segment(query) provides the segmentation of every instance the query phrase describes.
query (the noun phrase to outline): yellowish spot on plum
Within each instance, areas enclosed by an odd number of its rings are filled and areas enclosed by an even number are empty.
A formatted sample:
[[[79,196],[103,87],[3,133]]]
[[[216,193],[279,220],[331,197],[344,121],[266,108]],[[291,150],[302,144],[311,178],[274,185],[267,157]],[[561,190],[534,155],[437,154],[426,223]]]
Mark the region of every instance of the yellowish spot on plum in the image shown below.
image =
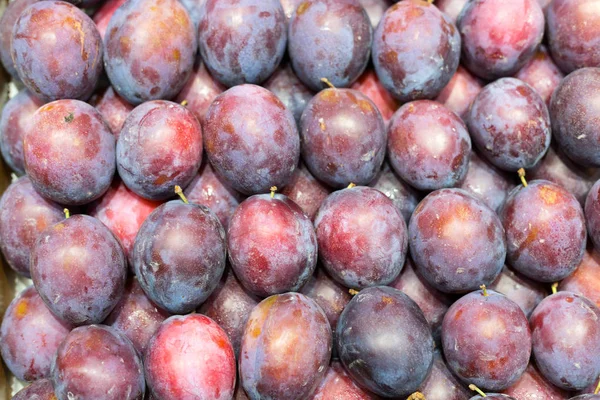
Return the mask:
[[[172,53],[172,57],[174,61],[179,62],[181,58],[181,54],[179,50],[178,49],[174,49]]]
[[[358,102],[359,106],[363,112],[368,113],[372,112],[373,110],[373,109],[370,102],[367,100],[359,100]]]
[[[320,94],[322,100],[329,102],[336,102],[337,100],[337,95],[335,90],[329,89],[325,89],[327,90],[323,90]]]
[[[24,299],[23,299],[21,300],[20,300],[16,307],[15,312],[15,314],[18,319],[22,319],[27,313],[28,309],[28,300]]]
[[[393,304],[394,301],[393,298],[387,296],[383,296],[382,298],[382,302],[386,304]]]
[[[540,189],[540,195],[545,204],[549,205],[553,205],[557,202],[559,197],[559,193],[552,187],[548,186],[542,186]]]
[[[54,229],[56,231],[60,231],[64,229],[64,224],[62,223],[60,223],[56,225],[55,224]]]
[[[311,3],[306,1],[300,4],[297,9],[296,12],[298,16],[303,14],[310,8],[311,4]]]
[[[187,100],[183,100],[180,104],[184,107],[185,107],[189,104]]]

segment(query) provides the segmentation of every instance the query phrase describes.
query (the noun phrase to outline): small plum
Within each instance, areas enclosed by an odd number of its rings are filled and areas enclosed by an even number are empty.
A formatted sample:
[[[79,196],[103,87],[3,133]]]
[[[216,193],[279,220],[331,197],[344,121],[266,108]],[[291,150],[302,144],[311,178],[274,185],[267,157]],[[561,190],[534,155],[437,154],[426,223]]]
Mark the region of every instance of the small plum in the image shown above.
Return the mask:
[[[396,175],[387,162],[385,162],[381,170],[369,185],[371,187],[378,190],[390,198],[401,213],[407,225],[414,210],[421,199],[421,194],[415,190],[409,185],[400,179]]]
[[[191,75],[179,94],[175,97],[174,101],[183,105],[195,115],[200,123],[204,125],[206,113],[210,105],[217,96],[227,89],[213,78],[208,71],[205,64],[198,58]]]
[[[92,101],[90,102],[98,111],[102,116],[117,140],[126,119],[134,107],[117,94],[112,87],[109,87],[97,96],[92,97]]]
[[[327,197],[331,193],[331,189],[316,179],[310,172],[302,162],[295,171],[291,179],[281,192],[300,207],[312,221],[316,216],[317,212],[322,203]]]

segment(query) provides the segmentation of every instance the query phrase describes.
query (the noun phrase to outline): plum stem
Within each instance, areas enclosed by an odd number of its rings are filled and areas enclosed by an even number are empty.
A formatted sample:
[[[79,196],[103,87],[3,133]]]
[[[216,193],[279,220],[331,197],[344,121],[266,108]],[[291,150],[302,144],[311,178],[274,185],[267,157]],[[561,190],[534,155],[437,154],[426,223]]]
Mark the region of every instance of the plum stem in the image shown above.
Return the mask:
[[[174,191],[175,189],[175,192],[181,199],[185,204],[189,204],[189,203],[180,186],[178,185],[176,185]]]
[[[181,106],[185,107],[189,104],[188,101],[189,100],[184,100],[180,103],[181,105]]]
[[[595,389],[594,394],[599,394],[600,392],[600,379],[598,383],[598,384]]]
[[[481,285],[480,288],[483,292],[483,295],[484,297],[488,297],[489,295],[487,291],[486,285]]]
[[[349,289],[349,293],[354,296],[355,295],[359,293],[360,292],[354,289]]]
[[[528,184],[525,178],[526,173],[524,169],[525,168],[520,168],[517,172],[520,179],[524,187],[527,187],[528,185]]]
[[[557,288],[559,283],[557,282],[556,282],[552,284],[551,287],[552,294],[556,294],[557,292]]]
[[[17,181],[18,180],[18,176],[14,173],[11,173],[11,183],[13,183]]]
[[[356,187],[356,184],[352,183],[350,183],[347,188],[350,189]]]
[[[418,392],[415,392],[408,397],[407,400],[426,400],[425,396],[420,392],[416,391]]]
[[[270,189],[270,197],[274,199],[275,193],[278,189],[277,186],[272,186]]]
[[[323,77],[323,78],[319,79],[322,80],[320,81],[326,84],[329,88],[334,89],[335,89],[335,87],[328,79]]]
[[[63,211],[66,219],[70,218],[70,212],[68,208],[64,208],[64,210]]]
[[[469,387],[470,390],[474,391],[479,394],[479,395],[483,397],[487,397],[485,393],[475,385],[474,384],[470,384]]]
[[[425,0],[428,2],[426,3],[433,4],[434,0]]]

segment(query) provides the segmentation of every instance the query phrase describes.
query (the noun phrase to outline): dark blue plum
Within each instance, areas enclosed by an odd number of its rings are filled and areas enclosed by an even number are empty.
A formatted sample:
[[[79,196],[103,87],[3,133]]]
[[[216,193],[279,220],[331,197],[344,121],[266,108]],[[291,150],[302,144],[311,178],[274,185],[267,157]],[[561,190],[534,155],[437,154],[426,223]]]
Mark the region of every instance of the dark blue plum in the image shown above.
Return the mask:
[[[246,83],[259,84],[265,81],[275,70],[283,58],[285,51],[287,37],[286,28],[286,19],[283,9],[279,0],[206,0],[201,12],[198,41],[201,56],[212,76],[221,83],[228,87]]]
[[[385,397],[406,397],[417,389],[426,378],[432,366],[434,345],[432,335],[425,317],[416,303],[399,290],[388,287],[372,287],[361,291],[347,304],[339,319],[336,332],[338,353],[341,361],[351,377],[361,387]]]

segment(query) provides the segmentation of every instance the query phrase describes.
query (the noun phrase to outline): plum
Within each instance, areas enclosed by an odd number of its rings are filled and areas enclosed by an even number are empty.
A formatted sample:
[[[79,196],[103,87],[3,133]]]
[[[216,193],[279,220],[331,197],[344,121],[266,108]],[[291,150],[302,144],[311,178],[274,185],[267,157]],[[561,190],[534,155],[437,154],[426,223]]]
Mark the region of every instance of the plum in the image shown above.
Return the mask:
[[[233,214],[243,197],[241,194],[230,188],[228,184],[216,174],[210,163],[205,161],[198,174],[192,181],[185,190],[184,193],[190,202],[205,206],[217,215],[223,227],[226,229]]]
[[[466,68],[474,74],[484,79],[490,80],[513,75],[527,63],[534,55],[543,38],[544,30],[544,14],[537,0],[476,0],[466,3],[458,18],[457,25],[461,35],[462,43],[462,60]],[[519,14],[519,18],[514,17]]]
[[[504,390],[514,384],[524,372],[527,367],[531,353],[532,339],[527,318],[519,306],[505,296],[482,286],[483,290],[479,290],[465,295],[454,303],[445,315],[442,327],[442,340],[443,350],[450,370],[466,383],[471,383],[483,388],[496,391]]]
[[[302,157],[307,166],[316,178],[335,188],[345,187],[349,184],[366,185],[373,179],[381,167],[385,156],[386,136],[385,126],[379,110],[369,98],[357,90],[329,88],[322,91],[313,97],[304,110],[300,122],[300,134],[302,138]]]
[[[295,121],[291,112],[272,92],[255,85],[246,84],[231,88],[216,98],[207,111],[204,126],[204,144],[207,155],[216,173],[224,179],[233,189],[248,195],[267,192],[272,186],[284,187],[290,179],[298,163],[300,152],[300,139]]]
[[[191,312],[206,300],[216,287],[225,269],[226,257],[225,232],[216,215],[206,207],[195,204],[190,204],[177,200],[173,200],[158,207],[146,218],[136,237],[133,249],[133,262],[136,275],[141,286],[149,299],[172,314],[182,314]]]
[[[567,291],[584,296],[600,308],[600,254],[592,248],[588,248],[585,253],[583,259],[575,271],[569,276],[560,282],[559,287],[559,291]]]
[[[183,5],[186,9],[188,13],[196,28],[196,32],[198,27],[204,11],[203,7],[207,0],[180,0]]]
[[[533,353],[537,367],[543,376],[554,385],[565,390],[578,390],[583,389],[597,380],[600,373],[600,310],[589,300],[572,292],[562,291],[545,298],[536,308],[530,318],[533,344]]]
[[[192,71],[197,49],[197,38],[194,25],[184,6],[178,0],[137,0],[126,2],[115,11],[109,22],[104,40],[105,56],[105,69],[113,87],[119,95],[132,104],[137,105],[146,101],[160,99],[171,99],[180,92]]]
[[[550,56],[546,47],[542,45],[538,49],[533,58],[529,61],[515,74],[515,78],[519,79],[528,84],[538,93],[547,105],[549,105],[552,94],[561,81],[565,76],[556,65]]]
[[[201,56],[212,76],[226,87],[230,87],[244,83],[259,84],[265,81],[275,70],[283,58],[285,51],[287,36],[284,11],[279,0],[206,0],[201,12],[198,41]]]
[[[382,84],[394,97],[403,102],[421,99],[431,99],[436,97],[449,82],[459,65],[461,39],[458,31],[452,20],[427,1],[415,0],[398,2],[385,12],[374,34],[372,56],[375,69]]]
[[[369,186],[380,191],[390,198],[401,213],[407,225],[413,212],[421,198],[421,194],[415,190],[409,185],[397,177],[393,170],[390,167],[388,163],[384,163],[383,167],[374,179],[374,180],[370,182]]]
[[[18,81],[19,77],[11,56],[11,45],[12,31],[19,16],[25,9],[40,0],[14,0],[7,4],[0,19],[0,61],[6,71],[10,74],[12,78]]]
[[[146,379],[149,390],[158,400],[193,400],[200,399],[229,400],[233,398],[236,376],[235,358],[232,346],[225,332],[212,319],[200,314],[191,314],[184,316],[174,316],[164,321],[149,343],[144,358]]]
[[[447,15],[455,24],[460,14],[460,13],[468,1],[469,0],[436,0],[434,4],[438,8]]]
[[[289,22],[288,51],[293,69],[300,80],[308,87],[313,90],[318,91],[323,88],[322,78],[326,79],[336,87],[349,87],[364,71],[369,61],[372,39],[372,28],[368,15],[357,0],[304,0],[298,5]]]
[[[51,365],[60,344],[72,328],[54,316],[46,306],[34,287],[30,286],[18,295],[10,304],[4,316],[0,330],[0,349],[2,353],[2,358],[13,375],[21,380],[30,381],[50,377]]]
[[[281,193],[297,204],[306,214],[313,221],[315,217],[320,206],[327,196],[331,193],[331,189],[317,180],[310,172],[302,162],[297,169],[296,169],[289,182],[283,189]]]
[[[402,179],[415,188],[421,190],[434,190],[456,186],[466,175],[471,152],[471,140],[464,122],[453,112],[437,102],[429,100],[417,100],[405,104],[395,113],[390,122],[388,133],[388,155],[392,168]]]
[[[57,355],[52,367],[52,379],[56,394],[59,400],[75,399],[88,400],[104,399],[109,400],[143,400],[145,392],[145,385],[142,361],[130,341],[112,328],[101,325],[91,325],[76,328],[69,333],[58,349]]]
[[[118,138],[125,121],[134,107],[117,94],[112,87],[109,87],[98,95],[93,97],[91,103],[98,111],[108,125],[115,138]]]
[[[109,228],[115,236],[119,239],[132,271],[133,269],[133,257],[132,252],[135,239],[138,232],[142,224],[151,212],[158,207],[160,203],[144,199],[140,197],[127,188],[123,182],[116,178],[107,192],[103,197],[88,206],[87,213],[91,216],[96,218]]]
[[[548,150],[551,138],[550,116],[544,101],[534,89],[524,82],[514,78],[502,78],[484,87],[473,101],[467,119],[467,124],[474,144],[483,156],[495,166],[506,171],[515,172],[521,168],[529,169],[535,166]]]
[[[329,367],[325,377],[312,397],[309,397],[309,400],[378,400],[377,396],[360,388],[350,377],[339,362],[333,361]]]
[[[109,22],[115,12],[120,6],[124,4],[126,0],[105,0],[95,12],[92,18],[101,37],[103,41],[104,40]]]
[[[98,198],[109,189],[115,170],[115,139],[99,112],[91,106],[78,100],[60,100],[44,105],[35,112],[27,126],[23,142],[25,169],[34,187],[43,197],[61,204],[70,205],[80,205],[88,203]]]
[[[91,96],[102,71],[103,50],[102,39],[93,21],[82,11],[73,5],[64,1],[53,1],[37,2],[26,8],[16,20],[11,39],[11,55],[20,79],[31,92],[41,99],[47,101],[62,99],[76,99],[85,100]]]
[[[354,89],[366,95],[377,107],[386,125],[387,125],[394,113],[399,107],[398,103],[384,87],[379,80],[373,68],[369,68],[360,76],[356,82],[351,85],[351,89]]]
[[[117,304],[123,292],[127,273],[126,259],[120,244],[108,228],[95,218],[83,215],[75,215],[47,228],[40,234],[32,250],[30,268],[33,282],[41,297],[52,312],[62,320],[73,325],[83,325],[102,322]]]
[[[363,7],[367,13],[373,29],[376,29],[385,11],[393,4],[393,0],[359,0],[359,2]]]
[[[420,386],[419,391],[427,400],[465,400],[470,397],[470,393],[461,382],[457,379],[448,368],[442,356],[441,351],[434,351],[434,359],[432,368],[429,374],[425,380]],[[415,400],[422,400],[417,397]]]
[[[447,293],[465,293],[476,289],[482,284],[490,284],[502,270],[506,255],[506,244],[503,227],[496,213],[478,199],[461,189],[441,189],[426,196],[416,208],[409,224],[409,237],[410,249],[417,272],[434,288]]]
[[[407,234],[406,225],[402,216],[392,201],[379,191],[366,187],[352,187],[332,193],[322,204],[314,221],[319,247],[319,258],[327,272],[337,281],[350,288],[361,288],[389,284],[400,274],[406,258],[407,250]]]
[[[402,292],[393,288],[380,286],[363,289],[350,301],[342,313],[337,328],[337,346],[341,362],[352,379],[361,387],[385,397],[396,397],[407,396],[418,388],[427,376],[433,364],[433,339],[425,317],[415,302]]]
[[[324,312],[313,300],[299,293],[287,293],[272,296],[262,301],[252,310],[243,334],[239,362],[239,372],[242,385],[250,400],[269,399],[303,400],[309,398],[315,391],[326,373],[331,354],[332,344],[331,329]]]
[[[223,276],[220,283],[207,300],[202,305],[198,311],[212,319],[226,332],[232,345],[236,358],[239,353],[242,338],[245,326],[252,310],[260,301],[257,297],[247,291],[241,284],[230,268]]]
[[[32,116],[44,103],[31,94],[28,90],[24,89],[11,99],[4,105],[0,119],[0,150],[3,158],[10,168],[18,174],[21,175],[25,173],[23,146],[23,140],[27,130],[27,126],[31,121]]]
[[[176,97],[174,101],[184,105],[188,110],[192,111],[202,125],[205,121],[205,116],[209,106],[218,95],[225,91],[225,87],[213,78],[208,71],[205,64],[198,59],[195,65],[192,73],[185,85]]]
[[[576,198],[564,188],[548,181],[530,181],[526,187],[520,186],[514,189],[509,196],[501,212],[501,217],[506,234],[507,248],[507,264],[517,271],[530,278],[540,282],[554,282],[565,278],[575,270],[583,257],[587,240],[585,220],[582,208]]]
[[[243,201],[233,214],[227,233],[227,240],[230,263],[236,275],[244,287],[257,296],[265,297],[290,291],[297,291],[310,279],[317,262],[317,237],[311,221],[298,205],[285,196],[274,194],[255,195]]]
[[[504,393],[518,399],[527,400],[535,400],[539,399],[550,400],[562,400],[567,398],[567,392],[556,387],[546,380],[535,367],[534,364],[530,364],[518,381],[504,391]]]
[[[30,254],[39,235],[48,227],[63,220],[64,216],[62,208],[56,204],[46,200],[35,191],[29,178],[25,176],[10,184],[0,199],[0,248],[9,267],[21,275],[30,277]]]
[[[128,338],[131,342],[139,354],[143,355],[148,343],[163,321],[169,317],[170,315],[150,301],[143,291],[136,278],[131,278],[126,286],[123,295],[118,303],[103,323],[111,327]]]
[[[502,294],[520,306],[526,316],[529,317],[538,304],[548,295],[548,291],[543,285],[524,276],[514,271],[505,266],[494,282],[489,285],[489,288]]]
[[[139,196],[151,200],[164,200],[173,196],[173,189],[176,184],[185,188],[192,180],[200,168],[203,148],[201,126],[193,113],[178,104],[167,101],[155,100],[137,106],[126,119],[118,139],[116,148],[118,172],[126,186]]]
[[[296,75],[288,62],[279,67],[263,85],[267,89],[274,93],[292,113],[297,123],[299,123],[302,113],[313,96],[314,92],[302,83]]]
[[[444,87],[435,100],[460,116],[463,120],[467,121],[468,111],[473,101],[482,89],[483,85],[482,81],[468,72],[469,71],[460,65],[456,72],[452,77],[448,84]]]
[[[47,379],[39,379],[22,389],[13,396],[10,400],[56,400],[56,398],[53,386],[51,380]]]

